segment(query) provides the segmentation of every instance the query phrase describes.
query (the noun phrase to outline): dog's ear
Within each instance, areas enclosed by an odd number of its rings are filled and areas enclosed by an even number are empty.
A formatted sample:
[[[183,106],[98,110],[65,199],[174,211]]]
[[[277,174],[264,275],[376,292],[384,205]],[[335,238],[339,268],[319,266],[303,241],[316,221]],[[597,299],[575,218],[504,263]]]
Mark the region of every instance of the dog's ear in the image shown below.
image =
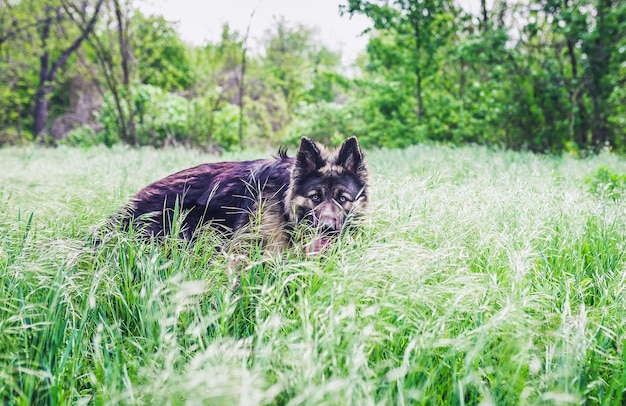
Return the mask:
[[[296,168],[303,174],[309,173],[320,168],[325,164],[320,150],[316,144],[312,140],[307,137],[302,137],[301,142],[296,157]]]
[[[356,136],[352,136],[346,140],[341,147],[337,156],[336,164],[341,166],[350,172],[356,173],[364,169],[363,162],[363,154],[359,146]]]

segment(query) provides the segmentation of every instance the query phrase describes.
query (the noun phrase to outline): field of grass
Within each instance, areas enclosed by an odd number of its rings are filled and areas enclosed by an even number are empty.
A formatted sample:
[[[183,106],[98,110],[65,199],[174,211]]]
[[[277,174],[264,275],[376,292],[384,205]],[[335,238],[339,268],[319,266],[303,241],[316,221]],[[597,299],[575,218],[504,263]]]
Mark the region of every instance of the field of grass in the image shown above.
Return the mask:
[[[626,176],[626,161],[607,153],[586,159],[560,158],[471,147],[455,148],[423,145],[403,150],[367,152],[372,175],[372,211],[356,241],[344,241],[322,258],[303,258],[290,253],[261,263],[261,253],[251,250],[245,269],[235,275],[209,235],[191,247],[170,239],[161,246],[139,242],[124,234],[95,249],[88,244],[90,234],[137,190],[165,174],[206,161],[268,156],[252,152],[217,157],[182,149],[163,150],[114,148],[72,149],[9,148],[0,150],[0,403],[21,405],[42,404],[281,404],[296,405],[453,404],[509,405],[520,404],[624,404],[626,384]]]

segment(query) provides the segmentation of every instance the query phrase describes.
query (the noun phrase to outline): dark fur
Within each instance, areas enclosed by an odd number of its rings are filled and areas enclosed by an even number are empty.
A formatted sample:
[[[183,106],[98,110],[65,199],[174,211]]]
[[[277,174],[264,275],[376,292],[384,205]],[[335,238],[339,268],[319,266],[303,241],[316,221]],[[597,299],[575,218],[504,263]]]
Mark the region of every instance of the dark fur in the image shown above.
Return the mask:
[[[348,218],[363,211],[368,203],[368,172],[356,137],[350,137],[334,154],[304,136],[295,158],[288,157],[284,150],[279,150],[279,157],[251,161],[210,163],[183,170],[155,182],[138,192],[129,202],[128,209],[121,218],[125,228],[132,222],[134,228],[143,228],[151,236],[162,236],[170,233],[174,214],[177,208],[183,213],[181,235],[184,239],[192,239],[197,229],[207,223],[230,238],[234,233],[254,224],[260,226],[261,236],[267,243],[280,247],[286,246],[291,240],[290,233],[298,223],[307,223],[327,234],[338,234],[343,228]]]

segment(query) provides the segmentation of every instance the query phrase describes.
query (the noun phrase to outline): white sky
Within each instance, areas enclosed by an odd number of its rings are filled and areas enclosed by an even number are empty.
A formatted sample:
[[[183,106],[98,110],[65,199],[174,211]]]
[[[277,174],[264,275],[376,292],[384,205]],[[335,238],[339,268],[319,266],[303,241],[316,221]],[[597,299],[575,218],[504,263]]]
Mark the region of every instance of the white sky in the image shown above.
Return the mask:
[[[342,0],[143,0],[138,7],[146,14],[160,14],[170,21],[178,22],[177,29],[183,40],[195,45],[203,45],[208,41],[217,42],[220,37],[222,24],[228,22],[231,28],[243,34],[250,23],[250,39],[249,45],[252,50],[258,49],[258,41],[266,30],[274,26],[275,17],[284,16],[289,23],[299,22],[311,27],[318,28],[321,41],[331,50],[341,52],[345,64],[353,62],[356,56],[365,50],[367,38],[359,34],[371,25],[369,19],[361,15],[355,15],[351,18],[347,15],[339,16],[339,5]],[[252,11],[255,10],[254,15],[251,20]]]

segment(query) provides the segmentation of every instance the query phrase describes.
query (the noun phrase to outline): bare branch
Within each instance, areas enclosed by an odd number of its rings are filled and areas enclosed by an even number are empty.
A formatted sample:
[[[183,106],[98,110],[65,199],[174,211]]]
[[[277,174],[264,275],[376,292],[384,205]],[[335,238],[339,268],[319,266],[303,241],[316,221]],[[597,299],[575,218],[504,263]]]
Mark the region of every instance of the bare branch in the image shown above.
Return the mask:
[[[92,16],[84,30],[81,26],[81,35],[67,48],[62,52],[58,60],[54,63],[49,71],[47,80],[52,81],[54,78],[58,69],[66,62],[69,57],[74,52],[79,48],[82,43],[93,30],[99,15],[100,9],[102,5],[104,0],[98,0],[95,6],[95,9]]]

